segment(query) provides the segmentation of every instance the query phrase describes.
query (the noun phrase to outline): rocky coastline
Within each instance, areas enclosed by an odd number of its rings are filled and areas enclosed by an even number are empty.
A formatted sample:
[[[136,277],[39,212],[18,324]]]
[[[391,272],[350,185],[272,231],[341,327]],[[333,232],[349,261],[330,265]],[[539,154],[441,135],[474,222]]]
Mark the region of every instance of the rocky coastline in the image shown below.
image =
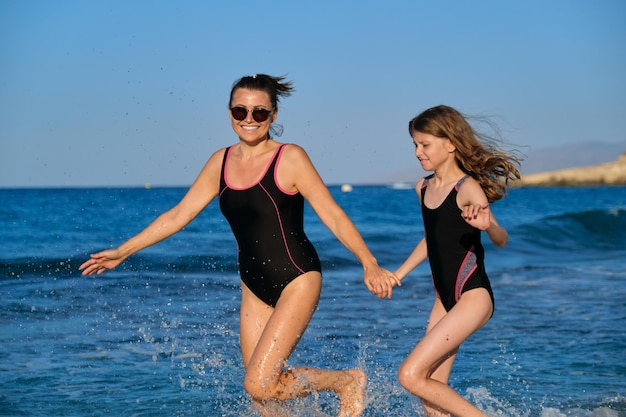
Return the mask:
[[[523,175],[521,179],[510,183],[512,187],[538,187],[561,186],[581,186],[604,185],[626,185],[626,153],[623,153],[616,161],[599,164],[600,165],[573,168]]]

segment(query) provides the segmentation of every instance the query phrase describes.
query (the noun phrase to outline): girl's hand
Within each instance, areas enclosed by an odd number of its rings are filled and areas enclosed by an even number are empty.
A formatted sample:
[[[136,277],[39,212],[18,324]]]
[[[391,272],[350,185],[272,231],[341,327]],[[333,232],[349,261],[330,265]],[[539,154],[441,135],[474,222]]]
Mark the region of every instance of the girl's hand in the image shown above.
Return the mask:
[[[497,246],[504,247],[508,241],[508,234],[506,230],[499,225],[489,208],[489,204],[484,205],[468,205],[463,208],[462,216],[466,222],[474,227],[487,232],[488,235],[493,243]]]
[[[463,207],[461,216],[467,223],[476,228],[480,230],[486,230],[490,226],[490,222],[491,216],[489,204],[485,203],[484,205],[476,204],[470,204]]]
[[[120,264],[124,259],[120,254],[119,249],[111,249],[90,255],[90,259],[82,264],[78,269],[82,271],[82,275],[102,274],[105,270],[114,268]]]

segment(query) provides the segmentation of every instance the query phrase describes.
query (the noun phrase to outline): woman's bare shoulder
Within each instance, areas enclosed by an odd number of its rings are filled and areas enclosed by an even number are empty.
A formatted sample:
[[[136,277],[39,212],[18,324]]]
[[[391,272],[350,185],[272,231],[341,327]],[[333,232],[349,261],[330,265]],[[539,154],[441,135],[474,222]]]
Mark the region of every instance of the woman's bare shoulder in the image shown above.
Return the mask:
[[[283,153],[281,158],[288,161],[288,163],[293,164],[300,166],[307,164],[311,164],[311,161],[306,151],[301,146],[291,143],[287,143],[284,147]]]

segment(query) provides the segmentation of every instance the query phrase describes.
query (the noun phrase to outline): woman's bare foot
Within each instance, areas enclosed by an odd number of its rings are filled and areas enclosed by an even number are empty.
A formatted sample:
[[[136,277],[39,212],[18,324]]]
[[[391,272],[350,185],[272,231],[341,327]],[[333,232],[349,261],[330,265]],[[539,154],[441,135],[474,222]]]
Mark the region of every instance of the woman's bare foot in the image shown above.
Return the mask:
[[[364,409],[364,392],[367,382],[367,378],[364,372],[358,369],[345,371],[350,379],[337,394],[340,396],[340,408],[339,417],[356,417],[360,416]]]
[[[283,404],[279,404],[278,402],[274,402],[270,401],[266,402],[254,401],[257,410],[262,417],[288,417],[288,415]]]

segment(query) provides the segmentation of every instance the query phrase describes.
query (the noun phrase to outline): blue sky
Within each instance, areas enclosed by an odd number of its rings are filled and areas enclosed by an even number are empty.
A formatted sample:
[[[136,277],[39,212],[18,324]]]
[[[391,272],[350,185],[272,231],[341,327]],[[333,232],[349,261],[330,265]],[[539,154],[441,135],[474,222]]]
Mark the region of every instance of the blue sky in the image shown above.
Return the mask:
[[[626,140],[626,1],[576,1],[338,1],[72,1],[0,0],[0,186],[61,186],[190,185],[212,151],[236,142],[227,114],[227,100],[233,82],[241,76],[256,73],[286,75],[295,83],[296,93],[283,101],[278,118],[285,131],[279,140],[303,145],[327,183],[366,182],[409,169],[421,175],[407,131],[407,121],[428,107],[443,103],[469,114],[492,116],[506,140],[527,152],[566,144],[594,141],[614,143]]]

